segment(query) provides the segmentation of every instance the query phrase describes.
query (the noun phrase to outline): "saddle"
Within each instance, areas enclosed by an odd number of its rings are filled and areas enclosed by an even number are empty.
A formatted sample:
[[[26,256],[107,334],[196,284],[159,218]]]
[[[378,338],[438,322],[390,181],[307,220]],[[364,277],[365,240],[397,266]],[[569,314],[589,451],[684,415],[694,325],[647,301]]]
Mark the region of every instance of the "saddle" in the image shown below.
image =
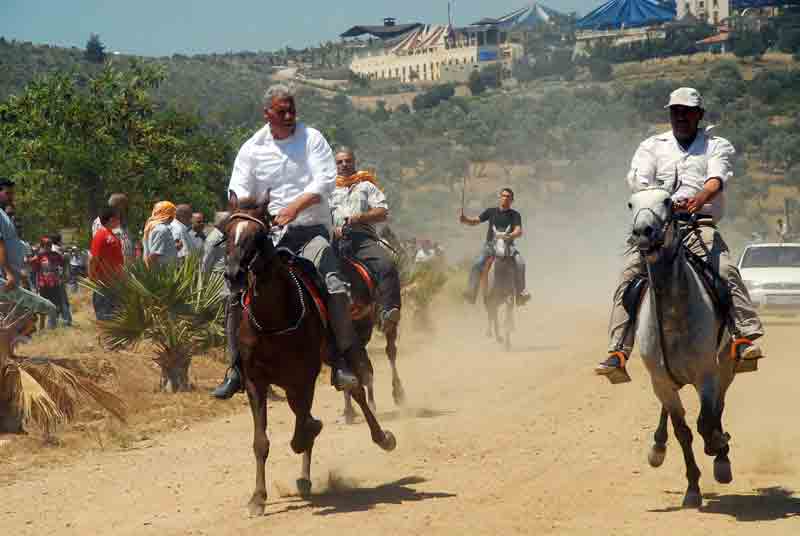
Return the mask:
[[[729,287],[713,266],[686,248],[685,251],[687,260],[700,277],[701,281],[710,295],[716,310],[721,318],[727,318],[732,306],[732,299]],[[639,274],[629,282],[623,293],[622,303],[632,322],[635,322],[638,315],[638,311],[644,295],[644,291],[648,288],[647,275]]]
[[[343,271],[348,271],[349,268],[361,279],[368,291],[370,298],[366,303],[361,303],[356,300],[352,300],[350,308],[351,318],[354,320],[361,320],[367,317],[371,313],[377,286],[377,279],[365,264],[357,259],[348,256],[346,257],[341,257],[343,262]]]

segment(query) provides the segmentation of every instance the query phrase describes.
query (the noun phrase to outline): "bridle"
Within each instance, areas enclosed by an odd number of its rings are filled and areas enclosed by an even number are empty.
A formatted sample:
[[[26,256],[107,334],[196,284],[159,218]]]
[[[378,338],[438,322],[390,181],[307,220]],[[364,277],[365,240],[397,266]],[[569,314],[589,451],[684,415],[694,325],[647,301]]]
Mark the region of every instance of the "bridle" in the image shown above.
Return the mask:
[[[287,334],[299,329],[306,315],[306,302],[301,284],[293,269],[289,268],[288,272],[295,286],[300,304],[300,312],[296,321],[286,328],[267,330],[259,323],[252,311],[250,306],[252,299],[258,296],[257,287],[257,275],[254,269],[255,263],[262,253],[257,250],[246,266],[247,289],[241,293],[240,303],[242,308],[242,312],[246,314],[249,321],[257,331],[267,336],[274,336]],[[229,217],[229,222],[236,220],[242,220],[257,224],[268,235],[272,232],[264,221],[246,213],[236,212]]]

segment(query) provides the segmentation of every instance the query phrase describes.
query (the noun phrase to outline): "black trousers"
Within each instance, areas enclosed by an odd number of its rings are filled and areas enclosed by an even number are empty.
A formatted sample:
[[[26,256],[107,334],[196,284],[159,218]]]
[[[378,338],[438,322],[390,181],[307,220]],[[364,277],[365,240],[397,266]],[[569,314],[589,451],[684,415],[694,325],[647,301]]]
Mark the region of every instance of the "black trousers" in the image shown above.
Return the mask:
[[[352,233],[350,237],[353,257],[366,265],[371,272],[377,279],[377,300],[383,311],[401,307],[401,294],[399,274],[394,260],[390,253],[371,236],[359,233]]]

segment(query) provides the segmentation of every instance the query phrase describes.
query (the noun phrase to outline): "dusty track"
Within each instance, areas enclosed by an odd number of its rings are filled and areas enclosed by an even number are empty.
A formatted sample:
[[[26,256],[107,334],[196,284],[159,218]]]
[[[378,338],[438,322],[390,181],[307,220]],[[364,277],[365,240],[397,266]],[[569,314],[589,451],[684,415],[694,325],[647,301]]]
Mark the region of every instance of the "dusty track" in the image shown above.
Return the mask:
[[[685,485],[680,449],[671,435],[666,464],[656,471],[646,464],[646,453],[659,411],[645,372],[637,361],[632,366],[634,384],[613,387],[591,375],[591,367],[604,348],[606,309],[592,306],[556,310],[531,308],[522,315],[514,351],[505,353],[483,338],[483,315],[471,314],[467,325],[443,320],[433,348],[401,346],[401,369],[411,408],[405,415],[393,410],[383,355],[373,351],[379,385],[378,401],[383,423],[398,436],[398,449],[389,455],[370,443],[366,425],[345,426],[337,422],[340,398],[327,387],[319,388],[315,412],[327,425],[317,443],[312,475],[316,494],[309,502],[292,495],[300,460],[288,448],[291,421],[284,403],[272,403],[270,426],[272,448],[268,471],[271,488],[266,517],[247,518],[245,506],[254,483],[250,417],[246,413],[162,437],[124,452],[93,453],[67,467],[35,471],[1,491],[0,522],[3,534],[28,535],[314,534],[329,531],[334,534],[546,534],[800,534],[800,471],[800,431],[797,418],[800,369],[796,348],[798,324],[771,324],[764,345],[769,355],[759,372],[741,376],[730,391],[725,423],[732,436],[733,485],[723,486],[713,482],[710,459],[702,455],[702,442],[696,437],[695,447],[703,472],[704,507],[700,512],[679,510]],[[693,391],[683,391],[693,424],[698,408]]]

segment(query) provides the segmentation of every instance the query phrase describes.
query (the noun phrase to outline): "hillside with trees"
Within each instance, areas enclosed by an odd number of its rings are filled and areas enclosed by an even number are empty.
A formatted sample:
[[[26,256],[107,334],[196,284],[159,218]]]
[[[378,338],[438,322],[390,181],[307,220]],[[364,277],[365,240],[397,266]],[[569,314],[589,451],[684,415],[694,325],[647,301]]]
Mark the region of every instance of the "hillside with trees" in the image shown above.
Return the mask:
[[[792,61],[757,69],[752,61],[713,58],[701,68],[666,62],[653,73],[616,81],[622,71],[615,67],[608,82],[593,81],[581,65],[576,80],[547,83],[534,79],[513,90],[493,88],[482,78],[480,96],[457,96],[451,86],[435,87],[415,98],[416,111],[407,106],[363,110],[353,107],[348,96],[300,86],[300,119],[323,130],[333,145],[355,145],[363,165],[374,168],[392,201],[395,225],[409,234],[432,232],[452,223],[465,176],[476,194],[486,201],[499,183],[511,185],[546,209],[569,205],[576,196],[624,197],[622,177],[638,140],[666,127],[663,106],[671,89],[679,85],[694,85],[707,96],[707,122],[719,124],[718,133],[731,139],[740,153],[738,176],[732,189],[728,213],[743,223],[743,231],[769,229],[770,212],[781,210],[772,193],[795,196],[800,185],[800,73]],[[89,62],[81,50],[0,42],[3,66],[16,62],[0,89],[2,122],[0,126],[0,172],[18,180],[25,221],[32,234],[63,227],[85,228],[105,194],[118,189],[134,194],[135,223],[142,221],[152,202],[162,197],[189,202],[209,212],[221,204],[233,155],[243,140],[261,124],[260,95],[267,84],[274,56],[253,54],[145,59],[111,56],[104,65]]]

